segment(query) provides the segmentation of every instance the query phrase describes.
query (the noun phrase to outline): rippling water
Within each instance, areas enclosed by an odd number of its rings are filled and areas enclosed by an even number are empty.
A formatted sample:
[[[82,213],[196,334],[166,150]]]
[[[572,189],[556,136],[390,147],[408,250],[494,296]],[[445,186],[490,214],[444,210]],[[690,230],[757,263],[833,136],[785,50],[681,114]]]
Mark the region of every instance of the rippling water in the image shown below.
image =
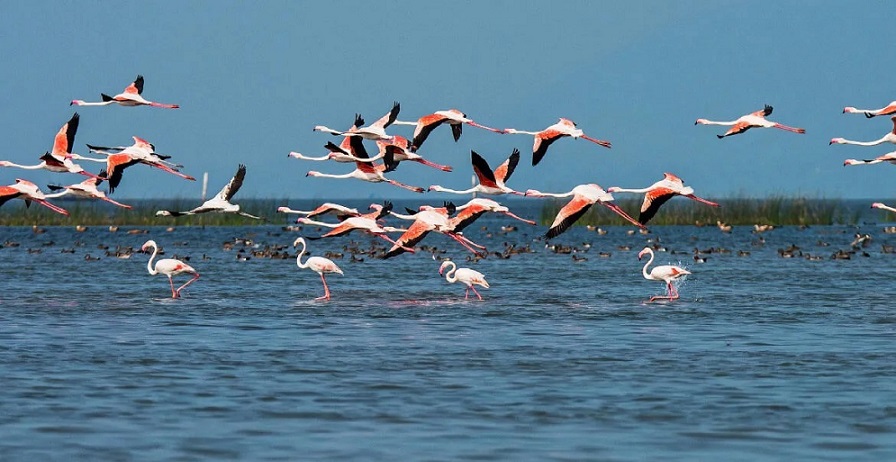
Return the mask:
[[[628,227],[610,227],[604,236],[578,226],[551,243],[590,249],[575,263],[571,254],[554,253],[536,238],[541,226],[503,234],[498,226],[517,223],[489,217],[469,228],[468,236],[496,251],[506,242],[531,246],[536,253],[466,262],[467,253],[439,235],[423,242],[443,248],[461,264],[483,272],[491,284],[482,301],[463,301],[463,287],[439,278],[438,263],[425,251],[384,261],[365,256],[360,264],[336,258],[346,275],[329,277],[333,300],[312,301],[323,292],[317,274],[296,268],[295,260],[239,259],[221,243],[246,236],[260,246],[291,243],[298,234],[273,225],[241,228],[150,228],[148,234],[111,233],[97,226],[81,234],[66,226],[35,235],[30,228],[2,228],[2,238],[22,245],[2,248],[0,307],[0,458],[7,460],[253,459],[422,460],[896,460],[896,378],[893,273],[896,255],[882,252],[882,245],[896,245],[896,235],[883,234],[881,226],[781,228],[757,236],[744,226],[727,235],[712,227],[654,227],[650,235],[627,235]],[[157,240],[169,255],[187,256],[203,276],[173,301],[164,276],[149,277],[143,253],[124,260],[106,256],[98,245],[139,247],[148,237]],[[664,289],[662,283],[642,279],[636,253],[647,243],[663,246],[656,263],[682,263],[694,273],[679,288],[682,298],[672,303],[642,303]],[[309,242],[313,254],[340,250],[353,239],[366,248],[374,241],[360,235]],[[871,244],[845,260],[829,258],[837,249],[849,249],[856,232],[873,234]],[[824,259],[782,258],[777,250],[793,245]],[[726,248],[699,265],[691,257],[694,249]]]

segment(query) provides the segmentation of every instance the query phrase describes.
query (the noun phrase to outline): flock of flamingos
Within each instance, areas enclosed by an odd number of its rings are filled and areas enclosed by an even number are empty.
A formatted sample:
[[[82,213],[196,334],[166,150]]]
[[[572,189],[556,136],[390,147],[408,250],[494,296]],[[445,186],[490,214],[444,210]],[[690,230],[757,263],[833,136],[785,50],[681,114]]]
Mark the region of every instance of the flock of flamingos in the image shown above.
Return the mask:
[[[344,131],[318,125],[313,129],[341,138],[339,145],[328,141],[326,155],[314,158],[294,151],[288,155],[296,159],[354,164],[354,170],[344,174],[331,174],[309,171],[305,176],[383,182],[419,193],[425,188],[401,183],[385,176],[407,161],[450,172],[453,168],[429,161],[418,152],[432,131],[443,124],[450,127],[454,140],[459,140],[464,124],[499,134],[520,134],[533,136],[532,166],[543,160],[551,144],[564,137],[581,138],[609,149],[611,142],[588,136],[569,119],[560,118],[558,122],[540,131],[492,128],[475,122],[457,109],[441,110],[412,121],[399,121],[400,104],[395,103],[389,112],[368,126],[357,113],[352,125]],[[459,207],[448,201],[440,207],[425,205],[404,214],[393,211],[391,203],[373,204],[368,214],[338,204],[326,203],[309,212],[280,207],[277,212],[305,215],[296,222],[330,228],[321,238],[343,235],[358,230],[388,241],[392,245],[383,258],[390,258],[411,251],[430,232],[442,233],[473,253],[481,255],[484,248],[464,236],[461,231],[486,212],[500,213],[530,224],[536,224],[516,215],[495,200],[475,197]],[[84,181],[66,186],[48,186],[55,192],[46,194],[30,181],[19,179],[12,185],[0,186],[0,205],[15,198],[37,203],[66,216],[67,211],[48,200],[68,195],[104,200],[122,208],[131,208],[110,198],[97,187],[106,180],[111,194],[120,183],[125,169],[133,165],[144,164],[189,180],[196,179],[179,171],[183,166],[170,161],[170,157],[156,152],[153,144],[135,136],[133,145],[113,147],[86,145],[100,159],[74,154],[74,139],[80,119],[76,112],[58,131],[51,151],[41,156],[38,165],[23,165],[0,160],[0,166],[79,174],[87,177]],[[549,239],[563,233],[595,204],[604,206],[639,228],[643,228],[665,202],[676,196],[683,196],[713,207],[720,205],[695,195],[693,189],[672,173],[665,173],[663,179],[641,190],[612,187],[605,190],[596,184],[582,184],[565,193],[546,193],[535,190],[517,191],[506,185],[520,160],[520,152],[516,149],[495,169],[476,151],[471,151],[471,164],[479,183],[463,191],[432,184],[428,190],[462,195],[471,194],[572,198],[559,212],[545,235]],[[155,260],[159,252],[158,244],[150,239],[141,247],[144,252],[153,251],[147,266],[150,275],[162,274],[168,277],[173,298],[178,298],[182,290],[199,278],[199,273],[189,265],[177,259]],[[236,174],[213,198],[188,211],[159,210],[156,215],[177,216],[207,213],[234,213],[253,219],[262,219],[241,211],[239,205],[230,202],[244,181],[246,166],[239,165]],[[752,128],[775,128],[803,135],[806,130],[769,121],[773,106],[766,105],[761,109],[730,121],[696,120],[695,124],[730,126],[719,138],[741,134]],[[99,102],[71,101],[72,106],[146,106],[177,109],[178,105],[149,101],[142,96],[145,79],[139,74],[135,81],[114,97],[103,93]],[[638,259],[650,255],[641,272],[645,279],[665,282],[667,294],[650,297],[648,301],[677,299],[679,295],[673,283],[691,272],[676,265],[659,265],[648,270],[654,259],[653,249],[646,247],[638,254]],[[465,298],[472,292],[482,301],[481,296],[474,286],[490,287],[482,273],[445,260],[438,269],[448,282],[460,282],[466,287]],[[319,273],[325,293],[316,299],[331,299],[325,274],[343,272],[334,262],[326,258],[313,256],[301,261],[308,246],[304,238],[298,237],[292,247],[302,246],[296,260],[298,266]],[[829,144],[877,145],[887,142],[896,144],[896,100],[881,109],[844,108],[843,113],[862,113],[868,118],[892,115],[893,129],[878,140],[863,142],[834,137]],[[643,201],[637,220],[613,203],[613,193],[643,193]],[[869,160],[846,159],[844,165],[896,163],[896,150]],[[410,125],[415,127],[411,139],[385,132],[392,125]],[[97,174],[86,171],[74,161],[104,162],[105,167]],[[409,221],[409,226],[401,228],[381,225],[383,219],[388,216]],[[173,276],[189,273],[193,278],[175,289]],[[335,214],[340,221],[331,223],[312,220],[324,214]],[[376,143],[379,152],[371,157],[366,150],[365,141]],[[896,212],[896,208],[875,202],[872,207]],[[395,240],[388,233],[402,233]]]

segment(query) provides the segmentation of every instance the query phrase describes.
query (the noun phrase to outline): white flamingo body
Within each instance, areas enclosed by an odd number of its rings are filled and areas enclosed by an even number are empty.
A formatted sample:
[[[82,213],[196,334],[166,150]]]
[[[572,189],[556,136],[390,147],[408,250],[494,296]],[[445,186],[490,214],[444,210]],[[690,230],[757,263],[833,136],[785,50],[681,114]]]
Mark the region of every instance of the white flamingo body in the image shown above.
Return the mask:
[[[62,187],[50,185],[47,186],[53,190],[63,189],[58,193],[47,195],[47,197],[60,197],[66,195],[73,195],[77,197],[99,199],[120,207],[128,209],[133,208],[129,205],[123,204],[111,199],[102,191],[98,189],[99,184],[103,181],[101,178],[89,178],[79,183]],[[102,171],[99,176],[104,176],[106,172]]]
[[[101,94],[102,102],[87,102],[83,100],[72,100],[70,105],[89,106],[104,106],[114,104],[128,107],[139,106],[148,106],[175,109],[180,107],[175,104],[167,104],[150,101],[145,99],[142,94],[144,83],[144,79],[142,75],[138,75],[134,82],[129,85],[123,92],[113,96],[109,96],[105,94]]]
[[[862,113],[868,118],[872,118],[876,116],[880,116],[891,115],[896,114],[896,101],[891,101],[889,104],[882,108],[878,109],[858,109],[854,107],[846,107],[843,109],[843,113]]]
[[[868,141],[855,141],[842,138],[833,138],[829,143],[829,145],[836,144],[846,144],[864,146],[872,146],[887,143],[892,143],[896,144],[896,116],[890,118],[893,123],[893,129],[878,140]]]
[[[743,116],[733,121],[714,121],[702,118],[695,121],[695,124],[733,126],[724,134],[716,136],[720,139],[742,133],[752,128],[775,128],[795,133],[804,134],[805,130],[801,128],[792,127],[767,120],[766,117],[772,113],[773,107],[765,104],[764,109]]]
[[[6,186],[0,186],[0,206],[8,201],[16,198],[24,200],[27,206],[30,206],[30,202],[36,202],[54,211],[63,215],[70,215],[66,210],[53,204],[46,200],[47,196],[33,183],[29,181],[21,179],[16,179],[16,183]]]
[[[156,262],[153,267],[153,262],[157,255],[158,251],[158,244],[153,240],[148,240],[143,245],[141,249],[144,253],[147,249],[152,248],[153,252],[147,264],[147,269],[150,275],[162,274],[168,277],[172,293],[172,298],[179,298],[182,290],[200,277],[199,273],[189,265],[177,259],[162,259]],[[193,275],[193,278],[188,281],[177,289],[174,288],[173,281],[173,276],[185,273]]]
[[[390,112],[368,126],[358,127],[356,130],[344,131],[335,130],[322,125],[315,126],[312,130],[326,132],[337,136],[356,137],[375,141],[382,140],[389,141],[393,138],[384,131],[389,126],[395,121],[400,109],[400,104],[395,102]]]
[[[590,209],[593,204],[598,203],[608,208],[631,223],[643,229],[645,226],[630,216],[618,206],[612,202],[614,198],[611,193],[604,190],[597,184],[584,184],[577,186],[567,193],[554,194],[541,192],[536,190],[528,190],[524,195],[538,197],[555,197],[559,198],[573,196],[572,200],[565,205],[559,212],[551,226],[545,235],[548,238],[556,237],[565,231]]]
[[[444,274],[446,281],[450,283],[460,282],[466,286],[465,293],[466,300],[471,289],[479,299],[482,300],[481,296],[474,286],[477,285],[486,288],[490,287],[483,274],[470,268],[457,268],[457,266],[453,261],[447,260],[442,263],[439,270],[440,275]],[[446,273],[445,270],[450,267]]]
[[[686,275],[692,274],[688,270],[674,265],[660,265],[653,267],[649,272],[647,268],[653,263],[654,257],[654,253],[651,248],[645,247],[638,255],[639,261],[645,253],[651,256],[642,269],[642,274],[645,279],[665,282],[668,294],[665,296],[654,296],[650,298],[648,302],[652,302],[659,299],[673,300],[680,297],[673,283]]]
[[[285,206],[278,207],[277,212],[280,213],[305,215],[308,218],[329,213],[337,215],[354,216],[360,215],[359,211],[355,208],[351,208],[338,204],[325,202],[313,210],[307,211],[296,210]]]
[[[239,190],[244,180],[246,172],[246,165],[240,164],[236,173],[228,183],[215,196],[196,208],[183,212],[164,210],[157,211],[155,215],[164,216],[171,216],[176,217],[186,215],[193,215],[205,213],[229,213],[238,214],[245,217],[259,220],[263,218],[246,213],[240,210],[240,206],[231,202],[232,198]]]
[[[504,133],[534,135],[532,166],[537,165],[545,155],[549,146],[557,140],[564,137],[581,138],[607,148],[611,148],[612,144],[608,141],[596,139],[586,135],[581,129],[577,128],[577,124],[570,119],[560,118],[558,122],[538,132],[517,130],[512,128],[504,129]]]
[[[306,243],[304,239],[300,237],[293,242],[293,247],[296,247],[300,242],[303,246],[296,258],[296,263],[299,268],[304,269],[309,269],[319,274],[323,284],[325,291],[324,295],[314,300],[330,300],[330,292],[324,276],[325,273],[335,273],[343,275],[343,271],[331,260],[323,257],[311,256],[303,263],[301,259],[306,250]]]

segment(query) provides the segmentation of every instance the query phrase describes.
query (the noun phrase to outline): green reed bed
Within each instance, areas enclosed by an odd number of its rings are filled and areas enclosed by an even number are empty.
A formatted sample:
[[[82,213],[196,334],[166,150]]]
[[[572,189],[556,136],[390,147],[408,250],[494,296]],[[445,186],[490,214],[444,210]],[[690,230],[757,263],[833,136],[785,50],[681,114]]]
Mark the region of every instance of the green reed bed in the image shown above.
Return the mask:
[[[818,225],[857,224],[866,210],[836,199],[816,199],[776,196],[767,198],[731,198],[717,200],[721,207],[710,207],[685,198],[675,198],[664,204],[654,218],[650,221],[649,225],[685,225],[706,224],[715,225],[718,221],[733,225],[769,224],[774,225]],[[595,205],[576,223],[582,225],[626,225],[626,221],[604,207]],[[550,224],[565,201],[548,201],[543,207],[541,213],[541,224]],[[621,198],[614,202],[637,220],[642,199]]]
[[[26,209],[24,201],[17,200],[6,203],[0,210],[0,226],[78,226],[118,225],[139,226],[234,226],[259,224],[256,220],[233,214],[222,214],[212,213],[190,216],[172,217],[155,215],[156,211],[162,209],[181,211],[191,209],[197,205],[197,200],[182,200],[160,201],[153,200],[121,201],[133,206],[131,210],[122,208],[100,201],[81,200],[69,201],[54,201],[54,203],[66,209],[70,215],[65,217],[35,203]],[[240,201],[241,209],[246,212],[278,223],[282,222],[282,215],[278,216],[276,212],[277,207],[286,204],[287,200],[261,199]]]

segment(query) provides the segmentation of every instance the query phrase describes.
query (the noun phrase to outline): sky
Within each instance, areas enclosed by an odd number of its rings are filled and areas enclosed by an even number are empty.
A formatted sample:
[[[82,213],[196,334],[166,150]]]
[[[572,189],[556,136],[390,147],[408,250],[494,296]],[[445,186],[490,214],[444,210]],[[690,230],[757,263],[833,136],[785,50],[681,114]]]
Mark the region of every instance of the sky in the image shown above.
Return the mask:
[[[887,58],[892,2],[787,1],[732,2],[695,0],[674,2],[534,1],[456,1],[449,2],[287,1],[244,2],[12,1],[0,5],[0,83],[0,122],[5,130],[0,159],[32,165],[51,147],[54,134],[76,110],[82,115],[74,152],[87,155],[85,144],[129,145],[134,135],[147,139],[198,179],[207,171],[212,195],[245,163],[249,171],[238,197],[316,199],[426,197],[385,184],[305,177],[307,170],[348,174],[351,164],[300,161],[286,156],[291,151],[323,156],[325,143],[339,139],[311,129],[318,124],[345,129],[359,112],[371,123],[400,101],[400,120],[412,120],[440,109],[459,108],[475,121],[494,127],[538,131],[564,117],[575,121],[586,134],[613,142],[612,150],[569,137],[555,142],[537,168],[531,165],[532,137],[488,132],[468,126],[457,143],[445,126],[434,131],[419,152],[430,160],[455,167],[451,174],[407,162],[390,175],[398,181],[425,187],[435,184],[462,190],[471,185],[470,150],[476,150],[495,167],[518,147],[524,156],[507,185],[517,190],[568,191],[582,182],[641,189],[662,178],[663,171],[677,174],[700,195],[708,198],[786,196],[880,200],[896,196],[891,185],[896,171],[888,164],[842,167],[845,158],[872,158],[896,149],[889,144],[872,147],[827,145],[831,137],[876,140],[893,128],[889,119],[842,113],[843,107],[880,108],[895,99],[896,60]],[[123,199],[200,197],[201,181],[190,182],[147,166],[129,167],[113,197]],[[770,120],[807,129],[805,135],[759,128],[721,140],[715,137],[727,127],[694,125],[695,119],[731,120],[767,105],[775,106]],[[98,100],[100,93],[118,94],[139,74],[145,75],[145,98],[180,105],[181,109],[68,106],[71,99]],[[0,185],[22,177],[38,183],[74,184],[83,178],[77,175],[1,168]],[[388,132],[411,137],[413,127],[394,126]],[[83,162],[85,169],[98,172],[100,164]],[[435,202],[448,196],[427,193]]]

